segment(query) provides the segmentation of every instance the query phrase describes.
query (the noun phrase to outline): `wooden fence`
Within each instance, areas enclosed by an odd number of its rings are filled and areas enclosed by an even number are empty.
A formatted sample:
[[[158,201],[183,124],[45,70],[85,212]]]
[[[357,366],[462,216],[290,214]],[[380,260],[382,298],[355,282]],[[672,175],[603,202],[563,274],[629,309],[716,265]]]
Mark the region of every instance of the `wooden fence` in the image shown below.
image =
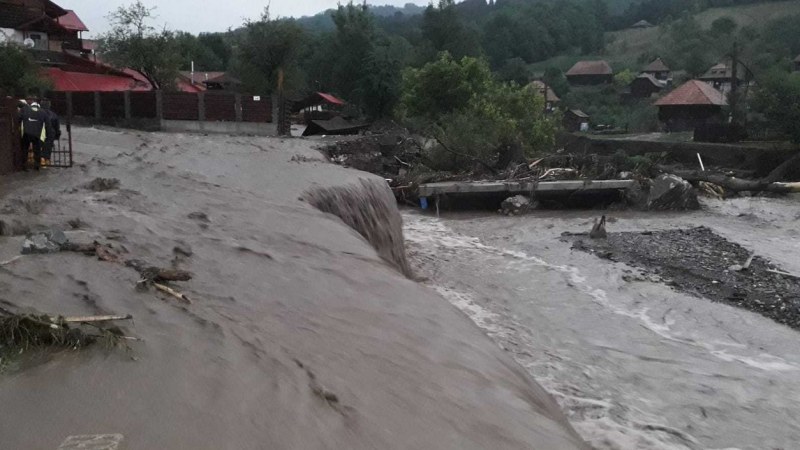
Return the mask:
[[[270,96],[255,96],[236,93],[211,91],[199,93],[169,92],[156,91],[152,92],[127,92],[53,92],[48,95],[52,102],[53,110],[61,116],[70,117],[76,116],[104,120],[173,120],[186,121],[272,123],[272,101]]]

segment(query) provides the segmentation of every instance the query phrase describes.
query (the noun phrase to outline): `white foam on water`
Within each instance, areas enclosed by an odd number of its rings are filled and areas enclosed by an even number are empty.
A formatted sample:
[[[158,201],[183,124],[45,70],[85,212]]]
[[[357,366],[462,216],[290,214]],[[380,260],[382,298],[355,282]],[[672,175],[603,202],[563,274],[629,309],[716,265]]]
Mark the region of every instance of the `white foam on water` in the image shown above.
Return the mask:
[[[724,350],[720,350],[717,346],[735,347],[741,344],[715,341],[711,342],[701,342],[676,334],[673,330],[674,321],[662,323],[653,320],[648,314],[648,307],[632,310],[625,305],[616,305],[611,302],[604,290],[590,286],[577,267],[565,265],[552,264],[539,257],[531,255],[521,251],[504,249],[483,244],[478,238],[467,236],[457,233],[444,224],[441,220],[417,215],[413,216],[405,215],[404,220],[404,232],[406,241],[422,248],[453,250],[470,250],[512,259],[511,265],[532,265],[563,273],[576,288],[595,302],[615,314],[636,319],[646,328],[663,338],[677,343],[703,349],[713,356],[725,362],[738,362],[764,371],[779,371],[800,370],[800,366],[790,363],[779,357],[763,353],[756,357],[731,354]]]
[[[733,341],[715,340],[704,342],[682,335],[675,330],[676,320],[668,314],[658,321],[652,318],[649,307],[634,307],[614,303],[603,289],[593,287],[577,267],[550,263],[541,258],[521,251],[504,249],[484,244],[479,238],[459,234],[438,219],[417,215],[404,215],[404,235],[409,248],[429,260],[442,258],[449,254],[468,252],[476,252],[475,258],[484,260],[488,255],[505,261],[502,270],[530,271],[531,267],[538,267],[564,274],[566,283],[598,305],[614,314],[630,318],[665,341],[699,349],[724,362],[744,365],[766,371],[788,371],[800,368],[776,356],[763,353],[756,355],[741,355],[750,347]],[[670,450],[698,449],[703,447],[694,437],[680,430],[661,424],[664,420],[628,405],[621,405],[611,399],[599,398],[594,393],[566,383],[558,377],[559,371],[568,370],[557,358],[530,361],[512,352],[515,357],[558,401],[579,433],[596,449],[637,449]],[[460,309],[492,338],[511,336],[517,341],[526,339],[512,333],[516,327],[512,319],[478,303],[477,298],[464,287],[455,288],[436,285],[437,280],[432,280],[430,285],[452,304]],[[542,366],[548,369],[543,375]],[[592,371],[587,366],[584,373]]]

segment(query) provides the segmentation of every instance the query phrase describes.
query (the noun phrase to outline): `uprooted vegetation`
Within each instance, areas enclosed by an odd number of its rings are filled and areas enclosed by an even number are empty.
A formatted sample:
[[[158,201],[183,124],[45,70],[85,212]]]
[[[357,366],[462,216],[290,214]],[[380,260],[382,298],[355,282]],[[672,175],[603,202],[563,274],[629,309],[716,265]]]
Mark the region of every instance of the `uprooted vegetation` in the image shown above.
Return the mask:
[[[364,136],[345,139],[328,146],[324,150],[333,162],[380,175],[388,181],[400,203],[416,204],[419,184],[447,181],[469,181],[490,180],[513,181],[603,180],[626,179],[636,180],[637,190],[626,198],[628,205],[647,208],[645,198],[660,175],[669,174],[673,179],[689,181],[693,196],[698,194],[719,198],[725,198],[746,195],[768,195],[800,191],[800,154],[769,154],[771,163],[764,167],[753,168],[744,163],[733,167],[707,166],[702,171],[693,152],[692,161],[682,160],[667,150],[630,155],[621,149],[611,153],[560,149],[539,152],[530,156],[525,156],[505,165],[500,165],[496,153],[493,159],[483,160],[464,154],[433,137],[413,132],[396,124],[375,128]]]
[[[97,316],[71,317],[55,316],[44,314],[15,312],[5,308],[0,308],[0,373],[13,369],[14,364],[25,354],[49,350],[81,349],[96,344],[101,344],[106,348],[114,348],[120,345],[125,345],[125,341],[133,338],[126,336],[122,329],[115,325],[107,325],[115,321],[131,319],[131,316]]]

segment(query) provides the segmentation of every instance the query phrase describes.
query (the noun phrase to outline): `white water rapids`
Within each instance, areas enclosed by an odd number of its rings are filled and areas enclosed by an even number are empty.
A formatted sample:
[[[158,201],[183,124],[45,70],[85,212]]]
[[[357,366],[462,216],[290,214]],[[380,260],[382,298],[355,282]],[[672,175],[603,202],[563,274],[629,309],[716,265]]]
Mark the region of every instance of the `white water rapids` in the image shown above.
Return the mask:
[[[455,214],[440,219],[406,211],[404,229],[410,260],[418,274],[487,333],[497,344],[512,354],[557,400],[583,438],[599,449],[800,449],[800,333],[754,313],[677,292],[654,280],[624,281],[622,277],[637,270],[572,250],[557,238],[564,231],[589,231],[593,212],[538,213],[513,219],[491,215]],[[798,247],[794,224],[800,215],[800,204],[792,200],[741,199],[726,203],[709,203],[704,211],[683,215],[615,214],[608,230],[615,231],[706,225],[728,238],[754,250],[791,271],[800,271],[800,261],[787,252]]]

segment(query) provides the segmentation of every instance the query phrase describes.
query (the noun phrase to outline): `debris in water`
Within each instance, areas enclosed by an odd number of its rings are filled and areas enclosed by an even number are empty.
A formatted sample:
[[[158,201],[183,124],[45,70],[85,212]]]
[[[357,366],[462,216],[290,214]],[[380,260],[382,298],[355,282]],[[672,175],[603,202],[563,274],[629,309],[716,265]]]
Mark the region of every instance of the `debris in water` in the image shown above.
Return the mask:
[[[89,190],[97,192],[112,190],[120,188],[120,181],[115,178],[106,178],[98,177],[93,180],[85,186]]]
[[[603,214],[599,220],[595,219],[594,225],[592,229],[589,234],[590,239],[607,239],[607,233],[605,228],[606,220],[606,216]]]
[[[506,215],[518,215],[523,214],[531,210],[534,206],[528,198],[522,195],[515,195],[504,200],[501,205],[500,213]]]

